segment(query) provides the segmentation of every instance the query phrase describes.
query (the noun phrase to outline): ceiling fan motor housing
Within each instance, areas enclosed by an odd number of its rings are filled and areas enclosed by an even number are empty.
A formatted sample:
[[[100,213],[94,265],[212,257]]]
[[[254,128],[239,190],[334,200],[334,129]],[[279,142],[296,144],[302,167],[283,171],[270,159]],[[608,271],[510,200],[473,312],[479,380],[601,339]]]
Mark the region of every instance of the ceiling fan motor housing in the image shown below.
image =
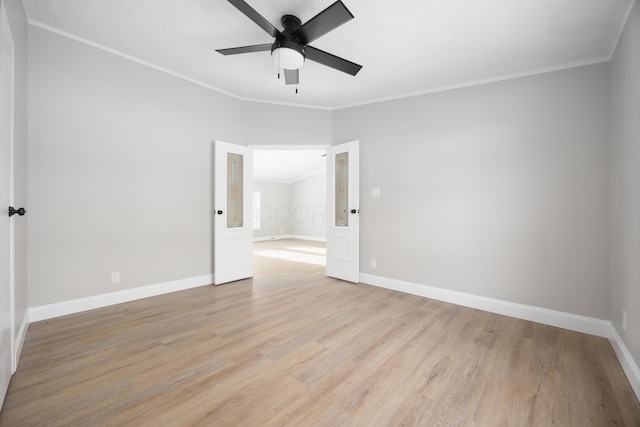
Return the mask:
[[[272,55],[275,50],[279,48],[286,48],[294,50],[301,54],[304,57],[306,57],[304,47],[300,44],[294,41],[286,39],[276,39],[272,45],[271,50]]]
[[[291,15],[283,15],[281,21],[284,31],[281,32],[280,37],[277,36],[271,48],[271,53],[273,57],[275,51],[282,48],[286,49],[290,49],[300,54],[302,58],[301,59],[303,62],[306,57],[305,49],[302,43],[294,36],[292,34],[301,24],[301,20],[295,16]],[[296,70],[302,64],[298,62],[300,58],[294,53],[290,51],[291,57],[290,61],[297,62],[295,68]],[[286,51],[279,51],[285,54]],[[294,70],[294,65],[290,67]],[[284,60],[285,64],[289,61]],[[283,68],[287,68],[286,64]]]
[[[290,33],[294,31],[299,27],[301,26],[301,20],[295,16],[293,15],[284,15],[281,19],[281,23],[285,31],[286,32]]]

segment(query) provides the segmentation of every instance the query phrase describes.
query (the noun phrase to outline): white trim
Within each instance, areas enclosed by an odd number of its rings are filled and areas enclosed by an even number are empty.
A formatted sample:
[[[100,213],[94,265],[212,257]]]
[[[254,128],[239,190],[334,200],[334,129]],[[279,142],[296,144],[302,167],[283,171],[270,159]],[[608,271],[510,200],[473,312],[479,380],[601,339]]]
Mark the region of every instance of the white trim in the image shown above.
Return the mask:
[[[640,369],[612,323],[608,321],[609,333],[609,339],[614,350],[631,386],[635,393],[636,397],[640,400]]]
[[[258,178],[254,177],[254,181],[266,182],[270,183],[274,183],[288,185],[292,183],[287,181],[267,178]]]
[[[618,44],[623,33],[630,15],[635,3],[635,0],[632,0],[628,7],[617,34],[612,45],[608,58],[609,62],[612,59],[614,54],[617,49]]]
[[[429,89],[404,93],[387,97],[383,97],[356,103],[340,105],[332,107],[332,111],[368,105],[377,103],[402,99],[452,90],[489,84],[525,77],[533,76],[585,66],[608,62],[609,58],[602,57],[555,66],[531,70],[488,78],[454,84],[450,85],[435,87]]]
[[[241,97],[232,93],[223,90],[198,80],[186,76],[129,54],[108,47],[48,25],[32,19],[28,19],[28,24],[41,29],[64,37],[93,47],[146,66],[156,70],[184,80],[206,88],[231,97],[240,100],[253,102],[304,108],[324,110],[331,110],[331,107],[326,107],[303,104],[280,102]]]
[[[640,369],[611,322],[603,320],[489,298],[382,277],[360,272],[360,279],[362,283],[473,308],[598,336],[608,338],[621,365],[637,397],[640,398]],[[20,356],[29,323],[121,303],[211,284],[213,283],[213,275],[211,274],[120,291],[30,308],[24,316],[15,345]],[[253,239],[256,241],[292,238],[304,240],[323,241],[326,239],[308,236],[284,235]]]
[[[253,241],[255,242],[270,241],[275,240],[292,239],[303,240],[321,242],[326,242],[326,237],[313,236],[309,236],[297,235],[288,234],[286,235],[279,235],[259,237],[254,237]]]
[[[28,24],[41,29],[78,42],[98,49],[120,57],[143,65],[181,79],[204,87],[209,89],[237,99],[243,99],[238,96],[184,75],[170,70],[155,64],[106,46],[67,32],[32,19],[28,19]]]
[[[314,236],[294,235],[288,235],[287,238],[301,240],[313,241],[320,242],[326,242],[326,237]]]
[[[239,99],[245,101],[256,103],[260,103],[272,105],[277,105],[293,107],[302,108],[314,109],[328,111],[332,111],[333,107],[320,106],[316,105],[304,104],[291,103],[279,101],[266,100],[254,98],[239,97],[237,96],[235,97]]]
[[[610,321],[583,316],[495,299],[408,282],[373,275],[360,272],[360,279],[362,283],[464,306],[543,324],[562,328],[601,337],[608,338],[628,380],[637,398],[640,399],[640,368]]]
[[[321,169],[298,178],[297,178],[289,183],[292,184],[319,174],[326,173],[326,168],[322,168],[324,169]]]
[[[270,236],[258,237],[254,237],[253,240],[255,242],[269,241],[274,240],[279,240],[287,238],[285,235],[279,235],[277,236]]]
[[[609,61],[614,53],[635,0],[632,0],[611,51],[606,58],[597,58],[527,71],[444,86],[436,87],[420,91],[403,93],[388,97],[384,97],[348,104],[328,106],[301,104],[242,97],[181,74],[144,60],[67,32],[32,19],[28,19],[28,24],[41,29],[76,41],[110,53],[195,84],[239,100],[251,102],[321,110],[332,111],[383,102],[457,89],[475,86],[523,77],[530,76],[595,64]]]
[[[290,185],[310,177],[324,173],[326,173],[326,168],[321,169],[305,175],[294,179],[290,181],[279,180],[267,178],[258,178],[254,177],[254,181],[255,181],[284,184],[286,185]]]
[[[261,145],[251,144],[247,146],[255,151],[290,151],[297,150],[306,151],[327,150],[331,145]],[[326,168],[317,171],[290,181],[279,180],[267,178],[256,178],[254,175],[254,181],[258,181],[275,183],[286,184],[292,184],[298,181],[323,172],[326,172]]]
[[[252,148],[259,151],[262,150],[266,151],[271,150],[277,150],[279,151],[284,150],[288,151],[293,150],[310,150],[308,151],[325,150],[332,145],[323,145],[269,145],[249,144],[248,147]]]
[[[359,280],[363,283],[446,302],[508,316],[575,331],[608,338],[610,334],[609,329],[609,321],[578,315],[537,307],[469,294],[440,288],[362,273]]]
[[[206,275],[134,288],[66,301],[40,306],[30,307],[28,313],[30,322],[34,322],[108,306],[173,292],[212,284],[214,280],[213,274]]]

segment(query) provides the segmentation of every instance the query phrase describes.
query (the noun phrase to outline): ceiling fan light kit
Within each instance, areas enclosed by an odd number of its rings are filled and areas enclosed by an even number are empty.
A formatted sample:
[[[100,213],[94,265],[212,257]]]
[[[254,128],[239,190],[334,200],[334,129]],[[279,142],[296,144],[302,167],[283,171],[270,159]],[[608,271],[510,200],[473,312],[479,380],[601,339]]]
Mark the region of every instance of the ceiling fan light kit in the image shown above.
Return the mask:
[[[302,67],[305,60],[305,52],[303,47],[297,43],[291,42],[285,39],[286,40],[277,40],[273,43],[271,52],[272,56],[278,65],[278,69],[297,70]]]
[[[278,65],[278,78],[280,69],[284,70],[285,80],[286,85],[299,84],[299,70],[307,59],[354,76],[359,72],[362,66],[334,55],[312,47],[308,44],[354,18],[344,4],[339,0],[334,3],[302,25],[300,19],[292,15],[284,15],[281,19],[283,31],[277,29],[254,9],[243,0],[227,0],[235,7],[274,38],[274,42],[234,48],[218,49],[217,52],[226,55],[270,51],[272,56]]]

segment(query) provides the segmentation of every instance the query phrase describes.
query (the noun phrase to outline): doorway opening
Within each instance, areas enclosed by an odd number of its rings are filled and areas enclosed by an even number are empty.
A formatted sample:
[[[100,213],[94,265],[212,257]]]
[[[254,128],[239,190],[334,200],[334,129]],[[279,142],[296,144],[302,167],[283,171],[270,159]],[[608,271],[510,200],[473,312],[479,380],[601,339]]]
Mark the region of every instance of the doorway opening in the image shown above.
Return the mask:
[[[292,268],[311,267],[324,269],[326,265],[326,223],[327,219],[326,202],[327,181],[326,170],[326,146],[250,146],[253,150],[253,174],[254,178],[253,213],[254,243],[253,247],[255,271],[254,276],[267,273],[274,261],[289,263]]]

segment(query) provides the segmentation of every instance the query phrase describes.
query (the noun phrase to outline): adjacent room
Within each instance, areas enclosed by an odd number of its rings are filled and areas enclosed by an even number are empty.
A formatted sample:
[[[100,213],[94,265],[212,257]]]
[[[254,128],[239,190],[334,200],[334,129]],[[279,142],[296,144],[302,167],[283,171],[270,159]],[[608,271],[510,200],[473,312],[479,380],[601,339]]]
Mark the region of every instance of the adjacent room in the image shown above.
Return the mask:
[[[254,149],[253,154],[253,233],[254,241],[281,239],[285,237],[316,241],[326,241],[326,189],[327,185],[326,166],[326,149],[304,149],[304,145],[294,149]]]
[[[640,425],[640,6],[633,0],[525,0],[386,2],[379,0],[269,1],[248,0],[130,1],[78,0],[0,0],[0,242],[0,426],[45,425],[421,426]]]
[[[253,246],[253,256],[280,259],[326,266],[326,189],[327,185],[326,166],[326,149],[310,149],[304,146],[285,148],[266,150],[260,147],[253,151],[253,175],[254,181],[252,206]]]

